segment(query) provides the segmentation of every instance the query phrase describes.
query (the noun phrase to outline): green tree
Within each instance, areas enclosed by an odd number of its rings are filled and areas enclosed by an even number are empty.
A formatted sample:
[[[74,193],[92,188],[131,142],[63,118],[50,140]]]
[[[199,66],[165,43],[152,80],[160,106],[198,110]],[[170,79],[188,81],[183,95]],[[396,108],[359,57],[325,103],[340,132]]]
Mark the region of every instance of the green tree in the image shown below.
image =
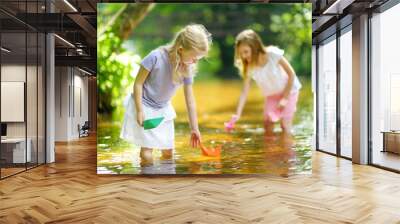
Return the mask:
[[[213,35],[213,50],[208,61],[200,61],[199,77],[208,77],[213,76],[221,78],[238,78],[237,72],[233,65],[234,43],[235,36],[241,31],[248,28],[254,29],[261,37],[266,45],[276,45],[284,49],[293,66],[299,75],[308,75],[311,64],[311,4],[159,4],[146,16],[143,21],[128,39],[143,56],[153,49],[172,40],[174,34],[182,27],[190,23],[202,23]]]
[[[121,111],[121,105],[127,89],[131,86],[134,80],[134,76],[132,72],[137,70],[140,57],[133,52],[128,51],[123,47],[123,43],[145,16],[152,8],[154,4],[127,4],[116,3],[112,4],[99,4],[98,17],[99,30],[98,28],[97,64],[98,76],[97,75],[99,101],[98,102],[98,113],[105,115],[120,115]]]
[[[311,3],[307,4],[294,4],[290,10],[280,15],[272,15],[271,19],[272,21],[270,28],[275,35],[280,37],[280,42],[290,57],[290,61],[298,75],[309,77],[311,76],[311,53],[312,43],[311,20]]]

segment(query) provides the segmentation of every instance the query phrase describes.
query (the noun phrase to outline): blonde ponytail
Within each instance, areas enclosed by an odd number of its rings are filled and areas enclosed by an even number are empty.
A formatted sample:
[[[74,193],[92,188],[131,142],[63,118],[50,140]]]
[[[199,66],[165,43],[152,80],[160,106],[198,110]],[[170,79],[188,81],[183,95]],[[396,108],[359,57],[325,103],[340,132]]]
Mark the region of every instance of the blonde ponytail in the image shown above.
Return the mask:
[[[173,41],[169,45],[164,46],[167,50],[169,54],[172,61],[173,69],[173,81],[176,83],[181,83],[184,77],[188,77],[194,74],[196,70],[196,65],[188,66],[184,66],[180,69],[179,67],[181,60],[177,50],[181,47],[186,50],[193,50],[197,52],[203,52],[207,55],[212,42],[211,35],[206,29],[203,25],[197,24],[192,24],[186,26],[177,33]]]

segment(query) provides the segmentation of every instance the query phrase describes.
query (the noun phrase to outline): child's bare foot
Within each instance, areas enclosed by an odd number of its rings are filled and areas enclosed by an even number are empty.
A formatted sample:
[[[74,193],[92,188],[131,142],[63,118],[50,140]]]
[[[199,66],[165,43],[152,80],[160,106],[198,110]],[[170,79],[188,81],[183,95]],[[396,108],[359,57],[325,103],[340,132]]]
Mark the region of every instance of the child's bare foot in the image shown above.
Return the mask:
[[[273,131],[274,123],[272,121],[268,120],[264,120],[264,127],[265,135],[266,135],[270,136],[274,134]]]
[[[168,149],[166,150],[162,150],[162,153],[161,160],[171,160],[173,156],[172,149]]]
[[[148,166],[153,164],[152,149],[148,148],[141,148],[140,154],[141,162],[141,166]]]
[[[264,138],[265,141],[273,141],[277,140],[277,138],[274,133],[265,133]]]

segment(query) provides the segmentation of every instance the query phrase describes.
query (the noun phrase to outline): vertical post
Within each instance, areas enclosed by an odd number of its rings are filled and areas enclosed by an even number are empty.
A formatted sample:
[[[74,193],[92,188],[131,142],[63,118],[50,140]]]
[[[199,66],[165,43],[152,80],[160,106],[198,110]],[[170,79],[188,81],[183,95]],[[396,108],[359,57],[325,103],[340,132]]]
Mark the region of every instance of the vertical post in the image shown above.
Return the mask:
[[[55,162],[55,147],[54,143],[55,129],[55,52],[54,33],[47,33],[46,36],[46,116],[46,163],[50,163]],[[54,12],[54,7],[51,3],[51,1],[46,1],[47,12]]]
[[[27,100],[28,74],[27,76],[28,70],[28,27],[26,23],[25,24],[25,76],[24,95],[24,112],[25,132],[25,169],[26,171],[28,167],[27,164],[28,159],[27,152],[28,143],[27,140],[28,129],[27,108]],[[28,14],[27,7],[27,1],[25,1],[25,21],[27,21],[27,12]]]
[[[1,71],[2,63],[2,53],[0,49],[0,126],[2,125],[1,118],[1,109],[2,111],[1,104],[1,85],[2,75]],[[0,180],[2,179],[2,172],[1,174],[2,168],[2,163],[1,161],[2,161],[1,157],[2,158],[1,154],[2,150],[2,145],[0,141]],[[2,23],[0,23],[0,47],[2,47]],[[1,137],[1,133],[0,135]]]
[[[313,146],[315,150],[318,148],[317,145],[317,131],[318,129],[317,124],[318,126],[317,117],[317,96],[318,92],[317,87],[317,66],[318,68],[317,61],[317,51],[318,47],[317,45],[313,45],[312,48],[312,90],[314,98],[314,128],[313,142]]]
[[[354,17],[352,26],[353,30],[352,41],[352,65],[353,63],[352,70],[353,75],[352,84],[352,96],[353,94],[352,104],[352,159],[354,163],[361,164],[368,164],[368,15],[363,14],[355,19]]]
[[[368,100],[367,102],[368,106],[368,115],[367,119],[368,123],[367,127],[368,143],[367,161],[368,165],[373,163],[372,141],[372,62],[371,58],[372,54],[372,41],[371,43],[372,35],[371,22],[372,16],[372,12],[370,11],[368,12],[367,27],[368,31],[367,32],[368,37],[367,39],[368,43],[367,44],[368,48],[367,55],[368,68],[367,73],[368,71],[367,82],[367,88],[368,96],[367,94]]]
[[[341,90],[340,86],[341,82],[341,74],[340,53],[341,55],[340,48],[340,39],[341,33],[339,29],[340,28],[337,28],[336,35],[336,153],[339,158],[341,155],[341,112],[340,114],[341,109],[340,105],[341,99]]]
[[[316,65],[315,80],[316,86],[315,84],[315,89],[316,95],[315,93],[316,99],[315,105],[316,121],[316,150],[320,149],[319,148],[319,46],[317,43],[316,50]]]
[[[39,164],[39,31],[36,31],[36,166],[40,165]],[[37,0],[36,5],[36,13],[39,14],[39,4]],[[38,18],[37,21],[38,23]]]

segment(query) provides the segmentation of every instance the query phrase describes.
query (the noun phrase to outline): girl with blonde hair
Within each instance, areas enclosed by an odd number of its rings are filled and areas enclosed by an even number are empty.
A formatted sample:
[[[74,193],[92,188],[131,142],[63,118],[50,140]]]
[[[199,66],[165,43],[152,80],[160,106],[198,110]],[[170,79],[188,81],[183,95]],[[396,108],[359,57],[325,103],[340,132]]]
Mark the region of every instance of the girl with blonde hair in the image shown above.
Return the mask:
[[[198,125],[195,100],[192,88],[193,80],[196,69],[196,65],[199,60],[207,55],[211,44],[211,35],[203,25],[195,24],[191,24],[186,26],[177,33],[173,41],[169,44],[158,48],[150,52],[143,60],[140,68],[135,80],[132,94],[128,96],[125,102],[126,110],[122,127],[121,137],[128,140],[141,147],[140,155],[142,164],[152,163],[152,153],[153,149],[158,149],[162,150],[162,158],[167,159],[172,159],[174,147],[174,119],[176,115],[174,108],[172,107],[171,100],[178,88],[183,85],[186,104],[189,117],[189,123],[191,130],[191,134],[190,142],[192,147],[198,147],[201,137]],[[161,121],[150,128],[146,128],[146,121],[151,119]]]
[[[264,125],[266,134],[272,134],[274,122],[280,121],[283,132],[287,134],[291,133],[292,123],[293,117],[296,110],[298,95],[301,85],[292,67],[283,55],[284,51],[274,46],[265,47],[259,35],[251,29],[247,29],[237,35],[235,43],[235,50],[234,61],[235,65],[239,70],[244,82],[244,86],[239,99],[236,114],[232,116],[231,122],[226,123],[227,130],[233,128],[233,124],[240,118],[246,101],[252,79],[256,82],[265,97],[264,110]]]

